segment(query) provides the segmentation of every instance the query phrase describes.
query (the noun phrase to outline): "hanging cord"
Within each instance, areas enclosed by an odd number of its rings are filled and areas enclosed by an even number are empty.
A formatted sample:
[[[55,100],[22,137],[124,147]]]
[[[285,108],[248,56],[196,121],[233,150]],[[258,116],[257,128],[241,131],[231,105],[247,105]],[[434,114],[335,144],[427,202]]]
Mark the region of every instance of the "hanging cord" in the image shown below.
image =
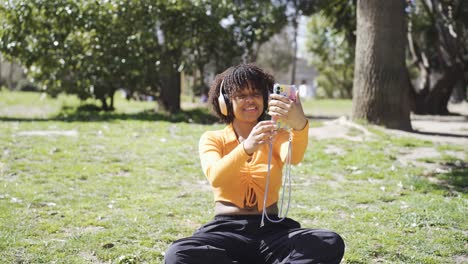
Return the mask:
[[[291,169],[292,147],[292,136],[290,131],[288,143],[288,150],[286,159],[285,163],[286,167],[285,172],[286,173],[285,177],[286,177],[283,181],[282,192],[280,206],[278,215],[279,219],[278,220],[274,220],[269,217],[266,211],[266,206],[269,187],[269,183],[271,170],[271,162],[273,149],[271,141],[269,144],[268,163],[266,182],[263,205],[262,217],[260,227],[263,227],[265,222],[265,217],[269,221],[274,223],[278,223],[284,220],[287,216],[289,210],[291,199]],[[288,182],[289,186],[288,199],[287,204],[286,211],[282,217],[281,216],[283,212],[284,196],[286,188],[286,182]]]

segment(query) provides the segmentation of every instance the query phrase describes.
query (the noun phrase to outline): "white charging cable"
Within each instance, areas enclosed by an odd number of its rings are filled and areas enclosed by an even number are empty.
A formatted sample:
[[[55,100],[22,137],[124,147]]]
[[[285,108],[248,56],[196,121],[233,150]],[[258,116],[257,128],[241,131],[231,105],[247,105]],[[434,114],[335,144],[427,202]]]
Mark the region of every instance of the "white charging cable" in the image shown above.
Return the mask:
[[[281,200],[280,207],[278,215],[279,219],[277,220],[271,219],[268,215],[266,211],[266,206],[269,187],[269,183],[271,170],[271,163],[273,147],[271,141],[269,144],[268,162],[268,166],[266,180],[266,184],[264,196],[262,216],[260,227],[263,227],[265,222],[265,217],[269,221],[274,223],[278,223],[284,220],[287,216],[289,210],[291,199],[291,172],[292,140],[292,136],[290,131],[288,146],[288,150],[287,155],[285,162],[286,169],[285,170],[285,177],[283,181]],[[286,190],[286,182],[290,183],[289,184],[288,202],[287,203],[286,211],[283,217],[281,217],[283,210],[284,198],[284,194]]]

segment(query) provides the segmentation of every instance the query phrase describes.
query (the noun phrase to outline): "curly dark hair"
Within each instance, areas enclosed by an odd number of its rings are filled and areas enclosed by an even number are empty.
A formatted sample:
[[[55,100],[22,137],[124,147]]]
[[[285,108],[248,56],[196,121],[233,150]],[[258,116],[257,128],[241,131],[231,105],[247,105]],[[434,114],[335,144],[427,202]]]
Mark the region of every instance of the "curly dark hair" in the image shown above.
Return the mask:
[[[271,93],[275,82],[273,76],[269,74],[254,64],[241,64],[229,68],[216,76],[210,88],[208,101],[212,108],[215,114],[219,117],[221,121],[227,124],[232,123],[234,119],[234,115],[231,100],[232,96],[236,93],[246,88],[261,92],[263,96],[264,107],[262,116],[260,116],[259,121],[267,119],[266,111],[268,106],[268,101],[269,93]],[[223,81],[223,92],[228,112],[227,116],[223,115],[220,110],[218,99],[220,92],[220,86]]]

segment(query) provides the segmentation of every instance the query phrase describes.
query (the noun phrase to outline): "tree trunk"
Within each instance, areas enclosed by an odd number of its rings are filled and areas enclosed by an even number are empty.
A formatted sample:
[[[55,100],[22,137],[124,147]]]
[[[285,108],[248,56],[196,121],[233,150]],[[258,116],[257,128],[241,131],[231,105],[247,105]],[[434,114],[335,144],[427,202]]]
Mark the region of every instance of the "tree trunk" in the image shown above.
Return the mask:
[[[181,85],[180,74],[174,66],[170,63],[167,64],[169,65],[165,65],[161,78],[160,93],[158,100],[159,105],[166,111],[172,114],[180,112],[181,108],[180,107],[180,103]]]
[[[466,85],[465,68],[463,56],[464,43],[462,38],[458,37],[455,32],[451,32],[444,18],[445,14],[441,7],[440,2],[436,0],[422,2],[428,11],[434,19],[434,30],[432,33],[435,39],[434,44],[437,51],[428,58],[420,48],[410,34],[408,37],[410,49],[413,59],[420,69],[420,76],[411,94],[411,110],[417,114],[446,115],[450,114],[447,107],[451,96],[457,84],[465,90],[465,96],[461,91],[458,101],[463,100],[466,96]]]
[[[456,103],[460,103],[467,100],[467,94],[468,84],[463,80],[459,80],[455,86],[452,92],[450,99],[451,102]]]
[[[293,31],[294,29],[293,36],[293,60],[291,74],[291,84],[295,84],[296,80],[296,74],[297,54],[297,46],[298,24],[298,12],[296,8],[296,13],[294,17],[292,22],[293,24]]]
[[[114,105],[114,101],[115,89],[113,88],[111,88],[109,96],[110,100],[109,110],[112,111],[114,111],[115,110]]]
[[[444,69],[444,72],[436,72],[433,70],[430,74],[430,81],[424,89],[422,90],[413,89],[412,96],[413,100],[412,107],[412,111],[416,114],[444,115],[448,115],[449,113],[447,106],[454,87],[463,74],[456,66]]]
[[[206,89],[205,80],[204,75],[205,77],[205,64],[201,63],[199,64],[198,65],[198,70],[200,75],[198,80],[199,82],[198,87],[200,89],[195,92],[199,95],[201,95],[207,93]]]
[[[357,37],[355,61],[353,104],[352,119],[363,119],[373,124],[382,125],[389,128],[411,131],[411,127],[409,103],[410,82],[405,63],[406,27],[404,11],[405,5],[404,0],[381,1],[367,0],[358,0],[357,11]]]
[[[13,81],[14,65],[14,60],[11,60],[9,64],[9,71],[7,79],[7,85],[10,90],[12,90],[14,89],[13,85]]]
[[[101,101],[102,107],[101,105],[102,110],[107,111],[109,110],[108,103],[107,105],[106,97],[100,97],[99,100]]]

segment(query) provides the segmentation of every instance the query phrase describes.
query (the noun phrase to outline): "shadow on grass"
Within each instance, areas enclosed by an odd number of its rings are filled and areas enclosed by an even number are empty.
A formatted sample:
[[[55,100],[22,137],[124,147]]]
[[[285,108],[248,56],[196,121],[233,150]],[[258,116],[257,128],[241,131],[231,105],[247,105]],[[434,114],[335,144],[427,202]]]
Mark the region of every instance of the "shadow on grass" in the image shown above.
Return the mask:
[[[34,118],[28,117],[20,117],[0,116],[0,121],[7,122],[48,121],[81,122],[91,121],[89,122],[101,121],[124,120],[158,121],[181,122],[204,124],[213,124],[219,122],[219,119],[215,116],[206,108],[196,108],[189,110],[184,110],[175,114],[165,113],[163,112],[159,113],[152,110],[147,110],[135,113],[121,113],[110,111],[105,111],[93,104],[85,104],[78,107],[63,106],[58,114],[43,118],[41,117]],[[323,115],[305,115],[309,120],[326,121],[334,120],[341,117],[332,115],[327,116]]]
[[[458,196],[457,192],[458,193],[468,194],[468,163],[464,162],[454,163],[449,162],[441,164],[447,172],[438,173],[436,172],[430,174],[422,177],[415,178],[413,183],[417,190],[424,192],[430,192],[433,190],[439,190],[443,191],[445,196]],[[430,181],[426,178],[428,176],[437,179],[437,182]]]
[[[433,132],[429,132],[417,130],[414,130],[410,132],[412,133],[421,135],[434,136],[446,137],[463,138],[468,138],[468,135],[451,133]]]
[[[314,115],[306,114],[306,116],[309,120],[318,121],[331,121],[339,118],[343,116],[347,116],[345,117],[349,118],[349,115]]]
[[[63,107],[60,112],[56,115],[45,118],[9,117],[0,116],[0,121],[4,122],[41,121],[52,121],[75,122],[97,122],[102,121],[125,120],[155,121],[180,122],[203,124],[212,124],[217,122],[218,118],[211,114],[207,108],[197,108],[189,110],[185,110],[175,114],[165,113],[161,112],[161,113],[150,110],[134,113],[120,113],[109,111],[104,111],[92,105],[82,105],[78,108],[70,107]]]
[[[460,162],[454,163],[450,162],[443,164],[451,170],[447,173],[439,174],[438,177],[444,181],[446,181],[449,185],[454,187],[456,190],[466,194],[468,191],[468,163],[458,161]]]

